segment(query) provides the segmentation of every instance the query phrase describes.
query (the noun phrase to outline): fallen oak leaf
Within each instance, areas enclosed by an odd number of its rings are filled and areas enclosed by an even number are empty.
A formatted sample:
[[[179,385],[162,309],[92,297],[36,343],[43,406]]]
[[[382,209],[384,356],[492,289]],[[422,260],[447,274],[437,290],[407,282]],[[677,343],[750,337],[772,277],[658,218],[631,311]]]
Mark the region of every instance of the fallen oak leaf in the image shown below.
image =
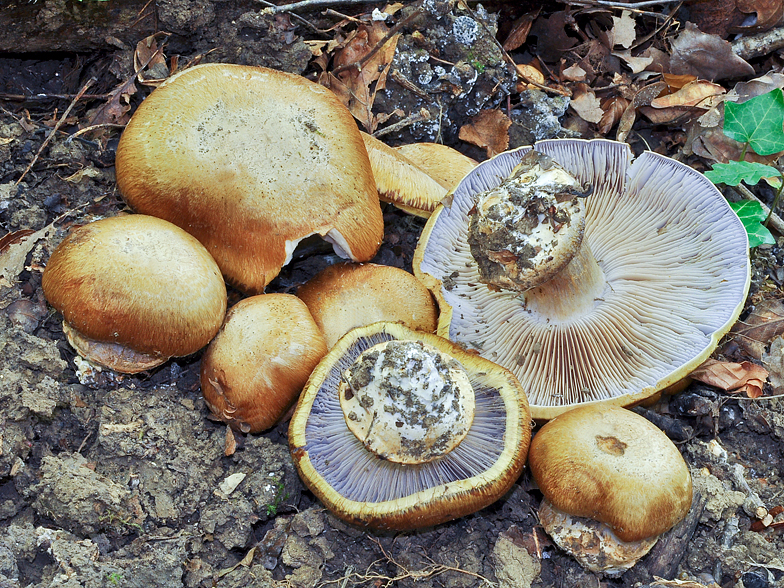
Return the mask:
[[[701,32],[696,25],[690,22],[686,22],[685,30],[672,41],[672,54],[670,58],[670,73],[677,74],[693,74],[700,78],[712,80],[747,77],[755,74],[752,66],[733,52],[731,44],[716,35],[712,35]]]
[[[768,377],[768,371],[763,367],[748,361],[744,361],[740,363],[730,362],[708,359],[690,374],[690,378],[732,393],[744,393],[750,398],[757,398],[762,396],[762,388]]]
[[[586,84],[579,84],[574,96],[569,104],[576,113],[584,120],[591,123],[599,123],[604,115],[604,112],[601,107],[601,102],[596,96],[593,91],[588,88]]]
[[[602,135],[606,135],[619,120],[630,102],[624,98],[619,96],[607,98],[601,102],[601,106],[603,111],[603,115],[598,124],[598,130]]]
[[[744,319],[737,322],[730,331],[729,336],[743,349],[755,359],[761,359],[765,351],[765,347],[775,338],[784,334],[784,304],[782,300],[775,299],[764,301],[756,305],[750,314]]]
[[[700,106],[708,98],[726,93],[726,90],[720,85],[704,80],[694,80],[686,84],[675,92],[667,95],[658,97],[652,100],[650,104],[651,107],[660,109],[677,106],[683,107],[688,106]]]
[[[459,133],[460,139],[486,149],[487,156],[491,157],[507,149],[509,142],[508,130],[512,122],[504,113],[497,109],[489,110],[481,110],[477,115],[472,118],[470,123],[460,128]]]
[[[626,108],[620,120],[616,137],[618,141],[624,142],[631,131],[633,125],[636,118],[636,109],[641,106],[646,106],[668,88],[665,81],[660,81],[648,85],[642,88],[636,93],[631,101]]]

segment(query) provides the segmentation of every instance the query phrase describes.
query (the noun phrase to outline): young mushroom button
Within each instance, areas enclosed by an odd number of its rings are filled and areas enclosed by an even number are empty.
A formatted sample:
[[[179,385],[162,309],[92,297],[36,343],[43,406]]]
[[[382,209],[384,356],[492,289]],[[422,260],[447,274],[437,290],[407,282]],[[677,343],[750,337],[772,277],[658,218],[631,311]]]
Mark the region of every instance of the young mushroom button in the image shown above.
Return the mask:
[[[378,323],[352,330],[342,338],[315,368],[301,396],[289,427],[289,443],[294,461],[304,482],[329,509],[348,522],[383,529],[413,529],[438,524],[479,510],[504,495],[522,472],[530,438],[530,415],[524,393],[512,373],[439,337],[412,330],[396,323]]]
[[[63,314],[65,335],[78,353],[92,362],[120,372],[134,373],[155,367],[171,357],[189,355],[207,345],[217,332],[224,318],[227,302],[226,287],[217,264],[201,244],[192,236],[170,222],[144,215],[126,215],[97,221],[72,230],[50,257],[43,275],[42,287],[48,302]]]
[[[633,161],[628,145],[611,141],[565,139],[538,142],[533,151],[527,147],[504,153],[476,166],[451,193],[451,201],[440,205],[427,222],[414,255],[413,272],[433,293],[440,307],[438,333],[511,370],[527,392],[534,419],[548,419],[583,403],[630,406],[681,380],[707,358],[742,311],[751,277],[745,228],[715,186],[693,168],[648,151]]]

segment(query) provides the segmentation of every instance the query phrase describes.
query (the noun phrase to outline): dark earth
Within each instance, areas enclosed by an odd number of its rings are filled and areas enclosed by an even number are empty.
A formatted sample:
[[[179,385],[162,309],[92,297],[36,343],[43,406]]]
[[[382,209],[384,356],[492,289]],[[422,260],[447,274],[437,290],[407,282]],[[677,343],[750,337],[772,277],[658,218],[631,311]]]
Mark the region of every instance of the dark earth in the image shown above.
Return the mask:
[[[180,359],[138,376],[122,376],[88,367],[65,342],[60,317],[43,299],[41,277],[49,255],[72,227],[128,210],[116,188],[113,165],[115,148],[126,117],[153,88],[134,80],[133,59],[136,42],[164,30],[167,59],[178,54],[181,66],[193,60],[263,65],[314,77],[313,54],[303,39],[329,40],[342,15],[367,19],[376,4],[345,3],[302,12],[300,16],[262,14],[264,3],[228,0],[107,0],[0,1],[0,236],[0,303],[0,588],[25,587],[395,586],[498,587],[707,586],[758,588],[784,586],[784,537],[780,514],[766,527],[759,524],[760,507],[769,510],[784,504],[784,404],[769,385],[758,400],[693,383],[683,392],[638,411],[663,429],[678,446],[691,469],[696,493],[692,513],[631,570],[615,579],[589,573],[553,545],[537,524],[536,509],[542,497],[526,472],[504,499],[471,516],[432,528],[397,534],[372,532],[348,526],[333,516],[301,485],[287,450],[287,420],[262,435],[237,436],[238,450],[226,457],[226,425],[211,420],[199,390],[199,355]],[[516,84],[490,35],[517,15],[507,4],[472,5],[470,12],[452,2],[430,0],[405,7],[390,23],[403,21],[407,10],[421,10],[402,27],[394,64],[405,78],[418,81],[424,92],[391,80],[376,98],[374,113],[429,113],[382,136],[391,145],[415,141],[442,141],[481,161],[486,152],[458,139],[458,128],[482,109],[503,107],[512,119],[509,148],[556,136],[574,136],[563,97],[529,89],[508,102]],[[386,235],[375,262],[411,269],[412,255],[425,220],[385,207]],[[309,241],[267,290],[288,293],[336,259],[326,246]],[[754,278],[745,318],[760,293],[780,292],[783,250],[771,246],[754,252]],[[467,65],[454,71],[451,93],[437,93],[415,49],[422,46],[437,47],[446,61]],[[665,132],[645,124],[629,139],[636,154],[649,144],[666,150]],[[729,340],[715,357],[746,360],[741,347]],[[462,26],[472,35],[469,45],[454,37]],[[90,79],[95,79],[78,100],[73,99]],[[91,122],[102,126],[76,135]],[[767,352],[782,355],[780,342]],[[230,304],[242,297],[232,290]]]

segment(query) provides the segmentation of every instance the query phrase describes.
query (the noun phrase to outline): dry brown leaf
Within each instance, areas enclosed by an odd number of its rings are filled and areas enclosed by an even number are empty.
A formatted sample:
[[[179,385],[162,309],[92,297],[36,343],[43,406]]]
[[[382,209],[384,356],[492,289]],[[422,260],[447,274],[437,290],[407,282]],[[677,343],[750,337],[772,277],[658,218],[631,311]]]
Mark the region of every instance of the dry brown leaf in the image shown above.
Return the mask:
[[[603,114],[601,119],[598,124],[598,130],[603,135],[607,135],[614,125],[618,122],[629,103],[625,98],[618,96],[614,97],[606,98],[602,103]]]
[[[138,42],[134,54],[134,68],[137,73],[137,79],[140,83],[151,86],[159,86],[170,74],[170,70],[166,63],[166,57],[159,43],[167,38],[169,34],[160,32],[149,36]]]
[[[570,102],[572,109],[584,120],[591,123],[599,123],[603,116],[604,112],[601,107],[601,103],[592,90],[584,84],[578,84],[573,97]]]
[[[385,41],[382,47],[378,47],[390,30],[381,22],[377,21],[370,24],[362,24],[342,48],[336,51],[333,63],[336,73],[320,77],[319,82],[332,89],[350,110],[355,118],[362,124],[368,133],[374,133],[378,123],[372,112],[372,108],[376,93],[384,88],[389,67],[394,56],[399,35],[395,35]]]
[[[756,13],[756,23],[751,26],[747,26],[735,27],[730,30],[733,32],[763,32],[768,30],[779,24],[784,16],[784,3],[780,0],[736,0],[736,5],[739,11],[746,13]]]
[[[225,436],[225,447],[224,452],[225,456],[229,456],[233,455],[236,451],[237,447],[237,441],[234,433],[230,426],[227,426]]]
[[[25,229],[6,234],[0,240],[0,286],[11,287],[25,267],[25,262],[28,255],[39,241],[43,239],[49,239],[55,232],[54,224],[50,224],[37,231]]]
[[[519,76],[525,81],[517,84],[516,90],[518,93],[528,89],[535,88],[535,84],[544,85],[545,79],[543,73],[533,66],[528,64],[518,64],[515,66]]]
[[[634,42],[636,37],[635,26],[635,22],[631,15],[631,11],[623,10],[620,17],[612,16],[613,26],[611,36],[612,42],[612,46],[619,45],[628,50]]]
[[[583,69],[577,64],[573,64],[573,65],[563,70],[562,74],[562,78],[568,81],[575,81],[584,82],[586,79],[587,72]]]
[[[574,24],[574,17],[565,11],[558,11],[547,17],[538,17],[533,24],[530,34],[537,37],[537,55],[546,62],[557,62],[566,52],[577,44],[577,40],[566,33],[566,26]]]
[[[648,66],[652,64],[655,59],[651,56],[632,56],[631,51],[627,49],[623,51],[613,51],[611,55],[621,58],[629,66],[633,73],[639,73],[645,70]]]
[[[692,23],[686,21],[686,26],[682,33],[672,41],[672,52],[670,60],[670,73],[679,74],[692,74],[703,79],[714,80],[743,77],[753,75],[754,71],[753,67],[734,53],[729,42],[723,40],[716,35],[710,35],[703,33]]]
[[[511,121],[501,110],[484,110],[471,119],[470,123],[460,128],[459,135],[460,139],[485,149],[489,158],[507,149],[509,141],[508,129],[511,125]]]
[[[533,22],[539,14],[541,7],[534,11],[526,13],[520,17],[512,24],[512,28],[503,44],[504,51],[514,51],[524,44],[531,29]]]
[[[708,359],[690,374],[690,378],[732,393],[744,393],[750,398],[759,398],[762,394],[762,388],[768,376],[768,371],[763,367],[748,361],[740,363],[724,362],[712,359]]]
[[[726,90],[721,86],[705,80],[696,80],[688,83],[674,93],[656,98],[649,104],[654,108],[666,108],[676,106],[697,106],[704,102],[706,98],[726,93]]]
[[[690,118],[694,116],[696,113],[693,107],[672,107],[660,109],[654,108],[650,106],[642,106],[638,108],[638,113],[641,114],[654,124],[682,124]]]
[[[677,75],[676,74],[664,73],[662,77],[669,87],[670,91],[674,91],[683,87],[687,84],[697,79],[697,77],[691,74]]]
[[[651,101],[659,96],[667,87],[666,82],[660,81],[648,85],[639,90],[628,105],[625,110],[618,125],[617,138],[618,141],[625,142],[626,138],[631,131],[633,125],[636,118],[636,109],[641,106],[649,105]]]
[[[781,335],[773,339],[770,344],[770,352],[762,354],[762,360],[763,364],[769,372],[769,380],[775,394],[781,394],[784,389],[784,339]]]
[[[661,586],[667,588],[721,588],[714,581],[707,585],[695,581],[687,580],[682,580],[676,579],[668,580],[654,575],[655,580],[650,586]]]
[[[766,347],[774,338],[784,334],[784,302],[780,300],[766,300],[757,305],[751,313],[742,321],[738,321],[732,328],[729,334],[735,342],[751,356],[756,359],[761,359]]]

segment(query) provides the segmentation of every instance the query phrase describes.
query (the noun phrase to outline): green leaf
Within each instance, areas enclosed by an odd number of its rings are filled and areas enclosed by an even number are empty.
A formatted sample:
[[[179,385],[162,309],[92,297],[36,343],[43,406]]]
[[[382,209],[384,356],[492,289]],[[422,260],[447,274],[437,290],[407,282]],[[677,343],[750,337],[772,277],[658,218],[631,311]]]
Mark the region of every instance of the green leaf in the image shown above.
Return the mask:
[[[751,200],[744,200],[730,204],[731,208],[734,210],[743,224],[747,232],[749,240],[749,247],[753,248],[763,244],[774,244],[775,240],[771,232],[760,222],[765,220],[767,215],[759,202]]]
[[[728,185],[735,186],[741,182],[745,182],[749,185],[756,185],[762,178],[777,177],[781,176],[779,171],[774,167],[755,162],[739,161],[732,161],[726,164],[718,163],[714,164],[712,170],[706,171],[704,175],[715,184],[723,183]]]
[[[729,137],[743,143],[748,142],[753,150],[760,155],[770,155],[784,150],[784,93],[778,88],[770,92],[758,96],[740,104],[725,101],[725,115],[723,131]]]

